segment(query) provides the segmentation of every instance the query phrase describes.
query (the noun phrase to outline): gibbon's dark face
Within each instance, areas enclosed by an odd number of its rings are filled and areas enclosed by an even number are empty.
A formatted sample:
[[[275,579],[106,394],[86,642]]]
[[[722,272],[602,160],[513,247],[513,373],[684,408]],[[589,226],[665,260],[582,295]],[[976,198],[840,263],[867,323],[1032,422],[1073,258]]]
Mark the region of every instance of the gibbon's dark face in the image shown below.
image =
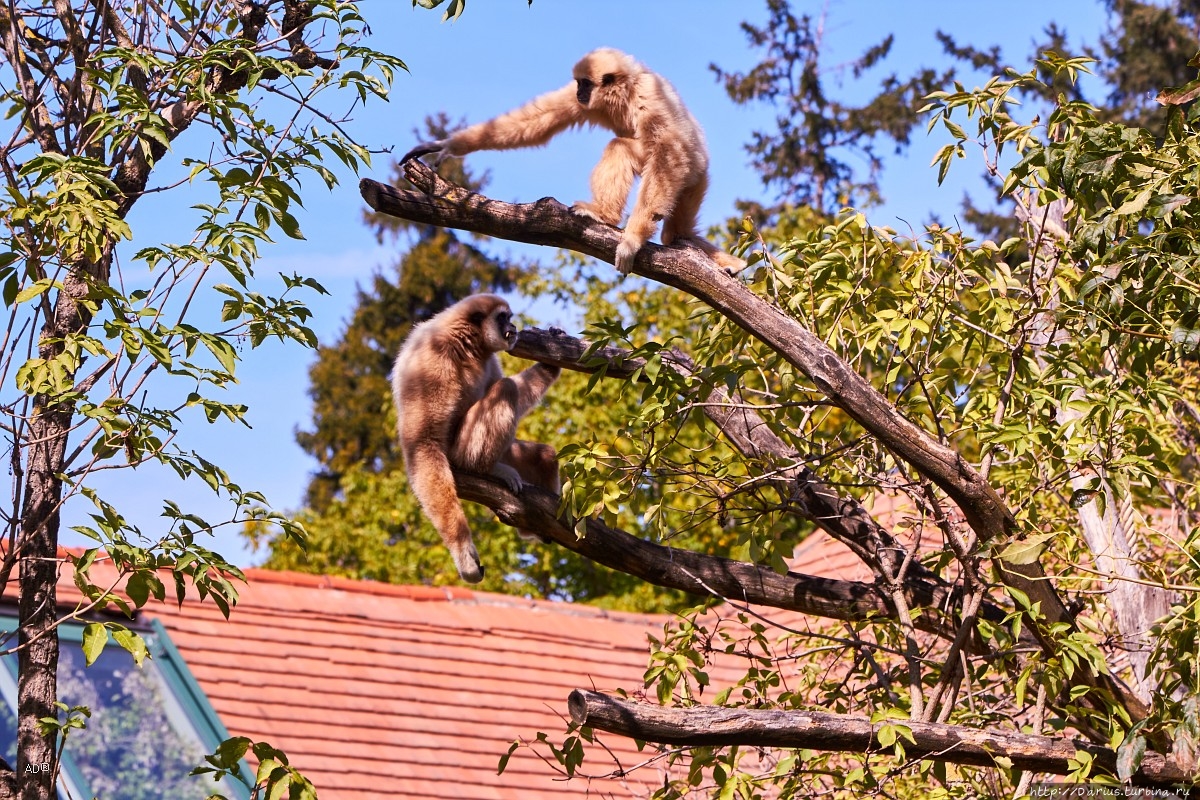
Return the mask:
[[[577,78],[577,98],[581,105],[586,107],[589,106],[592,95],[598,85],[592,79],[585,77]],[[615,84],[617,76],[613,73],[606,73],[601,76],[599,85],[602,87],[609,87]]]
[[[506,305],[498,309],[494,315],[495,323],[501,336],[508,345],[508,350],[515,344],[517,332],[516,328],[512,323],[512,314]]]
[[[512,313],[507,303],[493,296],[481,296],[473,297],[474,305],[468,317],[469,323],[477,329],[483,348],[488,352],[505,352],[511,350],[517,339],[517,330],[512,321]]]

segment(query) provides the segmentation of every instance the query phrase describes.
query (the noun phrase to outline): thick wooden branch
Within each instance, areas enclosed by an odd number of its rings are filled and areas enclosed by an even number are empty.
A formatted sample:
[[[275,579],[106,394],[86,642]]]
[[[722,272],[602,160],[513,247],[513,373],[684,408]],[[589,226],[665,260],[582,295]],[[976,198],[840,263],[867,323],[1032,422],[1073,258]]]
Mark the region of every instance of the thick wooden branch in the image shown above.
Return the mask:
[[[638,274],[695,296],[745,329],[806,375],[823,393],[891,451],[937,485],[956,503],[984,546],[1001,545],[1017,533],[1015,519],[1005,503],[974,466],[904,416],[816,335],[737,279],[725,273],[699,249],[648,244],[639,251],[633,270]],[[415,222],[455,228],[517,241],[569,249],[612,263],[620,233],[612,227],[575,214],[551,197],[533,203],[513,204],[497,201],[448,183],[417,159],[404,163],[405,176],[420,191],[402,191],[366,178],[360,182],[360,193],[373,210]],[[1051,628],[1062,623],[1075,630],[1074,619],[1039,563],[1017,564],[995,559],[1003,582],[1023,592],[1042,614],[1026,620],[1047,654],[1053,655],[1057,647]],[[1144,718],[1147,708],[1107,675],[1093,673],[1082,677],[1122,699],[1132,718]]]
[[[882,578],[887,579],[894,576],[905,549],[855,498],[840,495],[805,464],[803,456],[772,432],[760,415],[746,404],[735,402],[722,387],[717,386],[704,399],[704,413],[714,422],[734,448],[748,458],[771,462],[776,474],[769,482],[788,503],[790,507],[846,545]],[[645,361],[615,347],[603,347],[585,360],[586,343],[561,333],[527,329],[520,332],[511,355],[586,373],[593,373],[603,368],[607,377],[627,378],[645,365]],[[664,354],[663,366],[687,378],[694,374],[694,365],[683,353]],[[942,582],[940,578],[915,561],[910,567],[911,573],[929,581]]]
[[[574,690],[567,702],[574,723],[640,740],[677,746],[740,746],[890,754],[892,749],[881,744],[877,735],[881,726],[865,718],[818,712],[707,707],[673,708],[616,698],[588,690]],[[1078,750],[1089,753],[1100,767],[1116,775],[1116,753],[1111,749],[1083,741],[907,720],[895,722],[909,730],[915,743],[902,735],[895,738],[903,744],[906,758],[979,766],[996,766],[1002,758],[1010,759],[1013,767],[1038,773],[1068,775],[1075,769],[1071,762]],[[1132,781],[1139,786],[1167,787],[1191,782],[1193,778],[1160,753],[1148,751]]]
[[[717,386],[705,400],[704,411],[736,449],[748,458],[766,460],[780,467],[770,482],[793,509],[851,549],[879,575],[894,575],[896,555],[904,552],[903,546],[853,497],[841,496],[804,464],[800,454],[772,432],[760,415],[745,404],[733,403],[723,388]],[[616,347],[599,348],[585,359],[587,344],[563,333],[527,328],[520,332],[511,355],[589,374],[603,368],[607,377],[628,378],[645,365],[644,360]],[[950,589],[943,579],[914,560],[906,576]],[[681,353],[664,357],[664,367],[686,376],[693,375],[693,364]],[[992,603],[983,603],[978,616],[993,622],[1002,620],[1007,612]]]
[[[533,486],[524,486],[518,496],[491,478],[455,472],[458,497],[490,507],[503,522],[519,529],[532,531],[591,560],[661,587],[683,590],[692,594],[802,612],[820,618],[851,621],[897,617],[885,592],[873,584],[792,573],[780,574],[761,566],[652,543],[592,519],[586,520],[585,535],[577,538],[574,520],[557,516],[558,498]],[[904,593],[910,608],[920,609],[914,622],[919,629],[951,639],[957,631],[953,621],[937,610],[950,606],[951,588],[915,578],[905,584]]]
[[[897,455],[913,464],[921,473],[935,482],[959,505],[970,524],[985,542],[1008,536],[1013,530],[1013,518],[1000,497],[973,467],[956,452],[911,422],[813,333],[713,263],[701,250],[687,246],[665,247],[647,243],[638,254],[634,269],[638,274],[686,292],[704,301],[772,348],[809,377],[822,392]],[[445,182],[418,160],[404,163],[405,176],[421,191],[404,191],[367,179],[360,181],[360,193],[374,210],[416,222],[456,228],[517,241],[570,249],[612,263],[620,232],[615,228],[576,214],[551,197],[526,204],[503,203]]]

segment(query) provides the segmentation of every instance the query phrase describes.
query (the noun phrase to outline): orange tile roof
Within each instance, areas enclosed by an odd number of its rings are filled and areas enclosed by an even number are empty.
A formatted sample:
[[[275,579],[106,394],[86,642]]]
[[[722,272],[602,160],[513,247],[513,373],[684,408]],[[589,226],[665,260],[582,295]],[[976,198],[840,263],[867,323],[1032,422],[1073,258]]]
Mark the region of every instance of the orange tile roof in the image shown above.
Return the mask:
[[[190,598],[181,606],[151,602],[142,613],[160,620],[231,735],[269,741],[315,784],[322,800],[452,797],[473,800],[648,796],[664,777],[654,768],[639,770],[625,780],[563,781],[528,748],[517,750],[503,775],[497,775],[497,762],[516,738],[531,740],[542,730],[561,743],[568,693],[575,688],[638,690],[647,661],[647,632],[661,637],[665,616],[633,614],[449,588],[401,586],[251,568],[229,621],[212,604]],[[605,739],[625,768],[647,759],[627,739]],[[609,773],[614,764],[596,755],[584,763],[583,772]],[[68,574],[59,579],[64,600],[72,591]],[[735,677],[728,668],[716,668],[715,679]]]

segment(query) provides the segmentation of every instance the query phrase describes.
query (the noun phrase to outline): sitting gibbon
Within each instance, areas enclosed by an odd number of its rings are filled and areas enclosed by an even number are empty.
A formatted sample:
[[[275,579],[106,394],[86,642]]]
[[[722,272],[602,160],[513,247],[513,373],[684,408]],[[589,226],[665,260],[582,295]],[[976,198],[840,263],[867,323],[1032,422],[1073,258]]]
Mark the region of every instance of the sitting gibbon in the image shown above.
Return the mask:
[[[460,156],[479,150],[497,150],[542,145],[567,128],[584,124],[601,126],[616,133],[591,175],[592,202],[575,202],[574,211],[610,225],[618,226],[636,175],[642,182],[629,220],[616,252],[615,265],[624,276],[631,272],[636,254],[663,221],[662,241],[666,246],[682,241],[699,247],[725,269],[738,270],[745,266],[743,261],[718,249],[696,232],[699,210],[708,186],[708,155],[702,130],[668,81],[620,51],[603,47],[588,54],[575,65],[573,82],[494,119],[466,128],[442,140],[417,145],[403,160],[431,153]]]
[[[527,482],[557,495],[560,485],[556,450],[548,445],[514,439],[518,421],[537,405],[558,376],[560,368],[538,363],[513,376],[503,376],[497,353],[510,350],[517,340],[511,309],[505,300],[492,294],[477,294],[463,299],[413,329],[399,350],[392,373],[392,389],[398,417],[398,434],[409,482],[420,503],[450,551],[462,580],[474,583],[481,581],[484,572],[456,491],[452,467],[499,478],[515,493]]]

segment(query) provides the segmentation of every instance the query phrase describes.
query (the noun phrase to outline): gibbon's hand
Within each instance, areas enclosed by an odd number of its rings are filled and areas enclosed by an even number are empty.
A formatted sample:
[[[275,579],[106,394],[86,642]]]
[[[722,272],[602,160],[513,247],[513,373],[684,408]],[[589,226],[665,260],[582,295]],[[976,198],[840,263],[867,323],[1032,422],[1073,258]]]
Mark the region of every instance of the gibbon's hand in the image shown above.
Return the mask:
[[[400,163],[402,164],[410,160],[434,153],[438,154],[437,161],[444,157],[447,144],[447,140],[443,139],[429,142],[423,142],[418,144],[402,157]]]
[[[623,276],[628,276],[633,269],[635,257],[641,248],[635,243],[623,238],[616,249],[615,256],[615,265],[619,272]]]

